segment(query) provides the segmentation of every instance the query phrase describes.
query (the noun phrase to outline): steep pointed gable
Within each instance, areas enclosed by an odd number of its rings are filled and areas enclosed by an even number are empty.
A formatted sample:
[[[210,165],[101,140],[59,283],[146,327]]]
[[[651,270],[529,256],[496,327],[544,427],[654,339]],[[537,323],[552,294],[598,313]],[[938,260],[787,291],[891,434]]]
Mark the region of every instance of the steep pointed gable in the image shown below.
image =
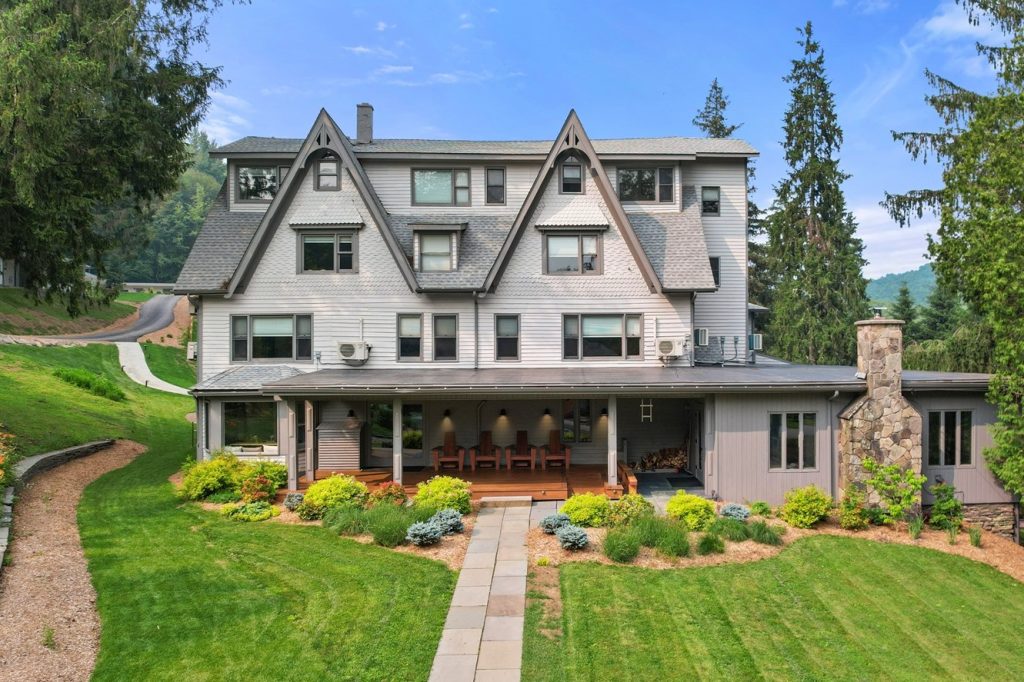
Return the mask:
[[[231,279],[226,294],[228,298],[246,284],[293,198],[301,181],[299,170],[305,170],[313,160],[313,153],[322,150],[329,150],[341,158],[342,166],[348,168],[360,197],[376,223],[387,246],[411,291],[418,291],[419,287],[411,267],[391,229],[385,209],[356,156],[348,139],[325,109],[321,109],[278,192],[268,208]]]
[[[547,184],[555,173],[557,159],[565,152],[576,152],[586,157],[589,162],[590,173],[598,188],[602,198],[651,292],[660,294],[662,286],[611,184],[604,168],[574,109],[569,113],[540,170],[485,281],[484,290],[491,291],[496,287],[537,206]]]

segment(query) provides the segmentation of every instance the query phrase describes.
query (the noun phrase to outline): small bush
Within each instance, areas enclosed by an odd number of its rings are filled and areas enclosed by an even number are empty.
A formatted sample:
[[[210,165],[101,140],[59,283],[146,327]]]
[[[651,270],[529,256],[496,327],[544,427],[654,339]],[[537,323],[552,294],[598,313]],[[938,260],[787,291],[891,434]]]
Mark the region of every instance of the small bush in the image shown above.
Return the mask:
[[[417,546],[429,546],[439,543],[444,533],[440,525],[435,522],[421,522],[414,523],[408,527],[405,540]]]
[[[15,465],[21,458],[20,453],[16,449],[13,435],[0,429],[0,489],[14,485],[14,469]]]
[[[690,552],[690,544],[688,534],[686,530],[681,524],[671,523],[666,523],[656,545],[658,551],[665,556],[673,558],[687,556]]]
[[[179,493],[186,500],[201,500],[212,494],[227,490],[238,492],[239,481],[244,473],[247,465],[239,461],[235,456],[221,452],[214,452],[209,460],[192,464],[185,473]]]
[[[742,521],[729,517],[720,517],[710,524],[707,530],[711,533],[733,542],[742,542],[749,539],[749,531],[747,525]]]
[[[321,518],[328,510],[343,507],[361,508],[365,505],[369,492],[365,484],[348,475],[334,475],[328,478],[313,483],[306,492],[303,502],[300,507],[306,507],[305,513],[312,518]]]
[[[948,541],[950,545],[956,545],[959,532],[959,527],[955,526],[947,526]]]
[[[581,550],[587,547],[589,543],[589,538],[585,529],[579,526],[571,525],[567,525],[558,529],[555,534],[562,548],[570,551]]]
[[[322,519],[325,512],[323,508],[317,505],[312,505],[303,500],[294,510],[301,520],[308,521],[318,520]]]
[[[744,505],[733,503],[728,503],[720,511],[720,515],[724,517],[736,519],[740,521],[746,521],[751,513],[751,509]]]
[[[618,500],[611,502],[611,508],[608,519],[609,525],[614,527],[628,525],[645,516],[653,516],[655,511],[654,506],[640,494],[630,493],[624,495]]]
[[[568,516],[572,524],[583,527],[599,527],[607,525],[611,509],[610,501],[606,496],[593,493],[585,493],[571,496],[564,504],[561,511]]]
[[[269,501],[271,493],[276,490],[270,479],[263,475],[259,475],[254,477],[249,477],[243,480],[239,491],[242,501],[246,503],[261,501]]]
[[[542,556],[537,559],[536,564],[538,566],[544,567],[550,565],[550,560],[547,556]]]
[[[908,531],[910,536],[914,541],[920,538],[923,528],[924,522],[922,517],[916,516],[909,521],[908,526]]]
[[[772,508],[767,502],[761,501],[756,501],[752,503],[750,508],[751,514],[764,517],[772,517]]]
[[[757,543],[773,546],[778,546],[782,544],[782,534],[778,528],[770,526],[765,521],[754,521],[749,525],[748,530],[749,535],[752,540]]]
[[[366,532],[366,522],[364,510],[351,507],[341,507],[329,510],[323,516],[323,526],[340,535],[359,535]]]
[[[283,503],[284,507],[290,511],[295,511],[298,506],[304,501],[304,494],[300,493],[287,493]]]
[[[631,529],[637,536],[642,546],[649,547],[656,547],[668,526],[679,525],[667,519],[651,515],[642,517],[637,520],[631,525]]]
[[[443,509],[454,509],[463,514],[468,514],[472,511],[471,502],[470,484],[458,478],[447,476],[435,476],[425,482],[419,482],[417,494],[414,501],[414,505],[432,508],[435,511]]]
[[[691,531],[703,531],[714,521],[716,515],[714,502],[699,496],[686,493],[680,489],[666,504],[666,512],[668,516],[681,522]]]
[[[405,541],[407,532],[413,521],[410,514],[404,512],[401,508],[389,506],[380,506],[369,510],[364,513],[367,531],[372,535],[375,543],[385,547],[396,547]]]
[[[464,529],[464,525],[461,513],[454,509],[441,509],[433,514],[428,522],[437,525],[440,529],[443,535],[450,535],[462,533]]]
[[[392,504],[396,506],[402,506],[408,501],[408,497],[402,485],[393,481],[389,481],[380,485],[371,492],[369,496],[368,506],[372,507],[382,504]]]
[[[981,528],[973,526],[968,528],[968,532],[970,543],[973,547],[980,548],[982,543],[982,537]]]
[[[125,401],[126,395],[119,387],[106,377],[98,375],[83,369],[73,368],[57,368],[53,375],[65,382],[83,389],[97,396],[114,401]]]
[[[725,544],[723,539],[719,536],[713,533],[704,533],[698,542],[697,549],[697,553],[701,555],[720,554],[725,552]]]
[[[829,496],[813,485],[789,490],[785,495],[785,502],[780,513],[781,518],[791,525],[798,528],[810,528],[827,517],[832,507],[832,501]]]
[[[885,510],[879,507],[867,507],[864,511],[865,516],[871,525],[885,525],[889,522],[889,518]]]
[[[870,520],[865,508],[865,496],[862,490],[852,486],[844,495],[839,507],[839,523],[841,528],[848,530],[862,530],[868,527]]]
[[[934,528],[947,529],[953,526],[960,527],[963,521],[963,503],[955,497],[956,491],[953,485],[943,483],[931,486],[930,491],[934,497],[934,502],[929,511],[929,522]]]
[[[287,467],[283,464],[267,461],[259,461],[247,464],[246,469],[242,469],[240,484],[244,483],[246,479],[262,476],[269,480],[271,486],[270,493],[273,494],[287,483]]]
[[[219,504],[224,504],[242,501],[242,496],[236,491],[232,489],[224,489],[209,495],[204,498],[207,502]]]
[[[570,520],[568,516],[562,513],[557,513],[544,517],[540,522],[539,527],[547,534],[551,535],[555,534],[558,529],[570,524]]]
[[[439,511],[432,507],[424,505],[414,506],[394,507],[398,509],[408,516],[412,522],[425,522],[430,520]]]
[[[603,551],[608,558],[617,563],[630,563],[637,557],[640,547],[640,541],[636,534],[627,527],[617,527],[608,531],[603,543]]]
[[[256,501],[254,502],[230,505],[225,505],[222,509],[222,513],[229,518],[239,521],[250,522],[256,522],[268,519],[279,514],[280,510],[265,501]]]
[[[911,469],[897,464],[883,465],[871,457],[867,457],[862,460],[863,469],[872,476],[866,480],[867,485],[878,493],[882,501],[881,505],[885,514],[884,522],[890,524],[896,523],[904,520],[908,512],[920,503],[922,485],[928,479],[924,476],[917,474]]]

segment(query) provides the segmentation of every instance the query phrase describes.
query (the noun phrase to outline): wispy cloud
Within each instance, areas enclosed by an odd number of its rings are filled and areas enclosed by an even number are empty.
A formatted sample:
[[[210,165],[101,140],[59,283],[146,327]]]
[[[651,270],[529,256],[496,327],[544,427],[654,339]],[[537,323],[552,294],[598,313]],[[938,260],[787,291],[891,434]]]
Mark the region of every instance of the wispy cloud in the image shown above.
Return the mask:
[[[892,0],[858,0],[851,5],[848,0],[833,0],[833,7],[838,8],[842,8],[850,6],[853,11],[859,14],[869,15],[879,13],[887,10],[892,7]]]
[[[394,58],[397,56],[393,51],[380,47],[371,47],[363,45],[359,45],[355,46],[347,46],[343,47],[344,50],[353,54],[361,56],[371,56],[385,58]]]
[[[475,71],[455,70],[457,71],[435,72],[422,79],[394,79],[385,82],[391,85],[406,87],[420,87],[438,85],[478,84],[484,82],[511,79],[521,77],[524,73],[518,71],[498,74],[488,71]]]
[[[864,269],[865,276],[873,278],[892,272],[899,272],[916,268],[928,260],[926,253],[926,235],[935,233],[939,226],[935,219],[927,219],[917,222],[906,228],[899,228],[884,208],[876,204],[854,207],[852,211],[858,223],[857,235],[865,242],[865,257],[868,262]]]
[[[373,74],[379,75],[383,75],[405,73],[412,72],[415,68],[410,65],[386,65],[375,70]]]
[[[249,102],[239,97],[216,91],[211,94],[211,103],[206,115],[200,127],[213,140],[222,143],[239,138],[251,126],[250,122],[243,113],[252,109]]]
[[[383,32],[395,28],[396,26],[395,24],[391,24],[382,20],[377,22],[375,26],[375,30],[379,32]]]
[[[474,26],[471,15],[468,13],[461,13],[458,18],[459,24],[458,28],[461,30],[465,30],[472,29]]]
[[[923,27],[928,37],[933,40],[946,41],[962,39],[983,40],[991,37],[998,32],[996,28],[986,23],[975,24],[970,21],[966,11],[960,6],[953,2],[944,2],[934,15],[924,22]]]

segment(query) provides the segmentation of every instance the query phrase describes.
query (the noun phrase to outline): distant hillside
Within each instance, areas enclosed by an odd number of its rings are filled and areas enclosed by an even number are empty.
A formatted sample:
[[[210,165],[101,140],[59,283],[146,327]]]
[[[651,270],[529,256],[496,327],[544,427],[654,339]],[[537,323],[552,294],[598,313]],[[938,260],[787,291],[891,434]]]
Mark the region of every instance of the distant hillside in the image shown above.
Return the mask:
[[[906,282],[909,288],[910,293],[916,304],[924,304],[935,285],[935,275],[930,264],[925,264],[915,270],[901,273],[892,273],[871,281],[867,284],[867,296],[873,302],[891,302],[896,301],[902,282]]]

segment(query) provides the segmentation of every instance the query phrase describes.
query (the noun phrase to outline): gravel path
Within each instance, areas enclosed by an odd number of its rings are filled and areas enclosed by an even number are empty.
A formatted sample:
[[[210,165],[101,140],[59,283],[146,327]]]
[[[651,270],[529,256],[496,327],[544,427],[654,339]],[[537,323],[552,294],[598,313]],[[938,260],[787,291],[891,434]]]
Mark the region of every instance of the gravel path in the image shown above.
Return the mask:
[[[65,464],[37,476],[28,483],[14,506],[13,543],[10,548],[11,564],[0,573],[0,680],[37,681],[48,680],[89,680],[98,650],[100,626],[95,606],[96,595],[91,583],[77,528],[76,509],[84,487],[104,473],[124,466],[145,450],[144,446],[130,441],[117,441],[113,446],[97,453]]]

